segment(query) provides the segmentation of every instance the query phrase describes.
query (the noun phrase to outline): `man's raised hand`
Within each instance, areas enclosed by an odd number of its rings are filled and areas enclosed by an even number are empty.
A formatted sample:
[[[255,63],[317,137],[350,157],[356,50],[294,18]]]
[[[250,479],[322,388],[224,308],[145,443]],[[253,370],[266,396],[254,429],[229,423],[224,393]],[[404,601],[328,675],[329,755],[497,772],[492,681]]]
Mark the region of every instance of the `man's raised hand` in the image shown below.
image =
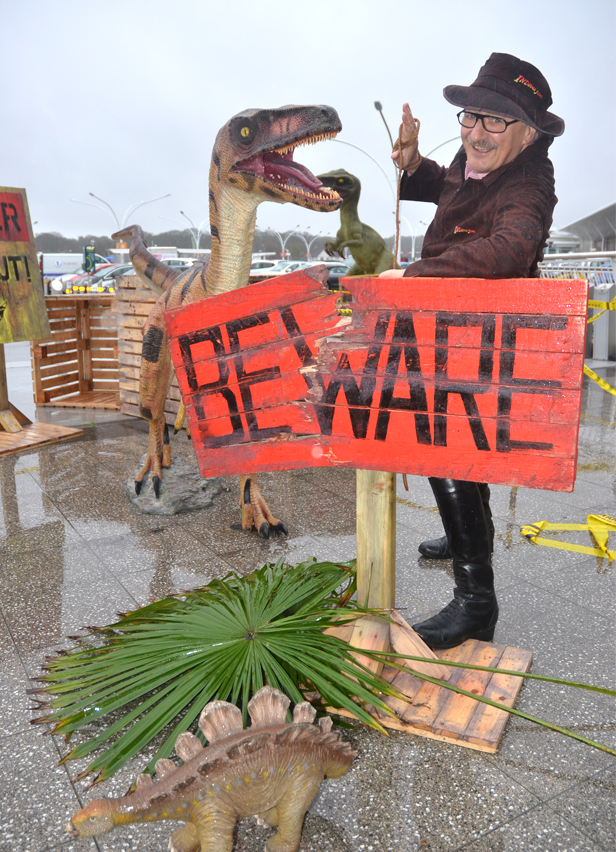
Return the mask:
[[[419,119],[414,118],[408,103],[403,104],[402,121],[399,137],[396,141],[391,156],[397,167],[401,169],[414,171],[419,165],[421,161],[421,157],[418,150],[418,137],[420,125]]]

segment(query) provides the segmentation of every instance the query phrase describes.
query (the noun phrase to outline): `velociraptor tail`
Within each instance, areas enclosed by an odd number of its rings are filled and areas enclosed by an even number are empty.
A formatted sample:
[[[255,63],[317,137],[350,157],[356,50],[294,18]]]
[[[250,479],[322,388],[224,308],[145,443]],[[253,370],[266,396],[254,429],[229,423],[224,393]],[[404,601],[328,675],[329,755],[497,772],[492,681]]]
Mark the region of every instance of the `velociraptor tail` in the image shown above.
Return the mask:
[[[136,272],[141,281],[151,288],[154,292],[160,295],[168,290],[183,270],[179,269],[173,269],[153,256],[147,249],[143,232],[139,225],[131,225],[111,235],[113,240],[130,240],[129,252],[131,261]]]

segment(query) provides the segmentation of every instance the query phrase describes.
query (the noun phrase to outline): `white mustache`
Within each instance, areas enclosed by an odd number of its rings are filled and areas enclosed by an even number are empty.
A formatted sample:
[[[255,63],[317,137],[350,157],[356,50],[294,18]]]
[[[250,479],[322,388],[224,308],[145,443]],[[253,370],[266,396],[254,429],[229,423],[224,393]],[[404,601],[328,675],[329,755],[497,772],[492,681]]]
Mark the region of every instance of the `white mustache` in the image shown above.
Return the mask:
[[[477,143],[471,142],[472,147],[477,150],[484,151],[494,150],[497,146],[492,143]]]

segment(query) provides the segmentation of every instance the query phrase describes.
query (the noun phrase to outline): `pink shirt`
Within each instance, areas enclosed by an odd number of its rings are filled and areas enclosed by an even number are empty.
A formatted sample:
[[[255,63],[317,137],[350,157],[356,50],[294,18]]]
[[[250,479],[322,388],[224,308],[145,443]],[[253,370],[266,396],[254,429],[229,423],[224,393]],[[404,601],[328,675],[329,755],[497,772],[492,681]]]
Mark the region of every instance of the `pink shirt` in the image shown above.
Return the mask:
[[[484,178],[488,173],[481,173],[477,172],[470,168],[467,161],[465,168],[465,180],[470,178],[480,180]]]

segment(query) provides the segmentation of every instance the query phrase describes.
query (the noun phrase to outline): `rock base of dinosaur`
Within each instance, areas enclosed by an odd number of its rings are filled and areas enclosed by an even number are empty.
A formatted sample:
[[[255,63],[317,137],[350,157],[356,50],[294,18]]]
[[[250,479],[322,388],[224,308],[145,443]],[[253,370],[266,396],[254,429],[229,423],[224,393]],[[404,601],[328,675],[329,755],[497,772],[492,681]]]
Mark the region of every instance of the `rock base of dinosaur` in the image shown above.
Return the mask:
[[[130,502],[144,514],[172,515],[204,508],[211,506],[215,497],[223,491],[218,477],[202,479],[196,466],[189,463],[180,458],[173,457],[169,468],[163,468],[160,493],[160,497],[156,498],[152,485],[151,474],[147,473],[143,481],[141,491],[138,496],[135,491],[135,477],[145,462],[145,454],[140,461],[139,466],[125,483],[125,493]]]

